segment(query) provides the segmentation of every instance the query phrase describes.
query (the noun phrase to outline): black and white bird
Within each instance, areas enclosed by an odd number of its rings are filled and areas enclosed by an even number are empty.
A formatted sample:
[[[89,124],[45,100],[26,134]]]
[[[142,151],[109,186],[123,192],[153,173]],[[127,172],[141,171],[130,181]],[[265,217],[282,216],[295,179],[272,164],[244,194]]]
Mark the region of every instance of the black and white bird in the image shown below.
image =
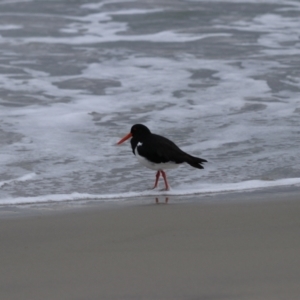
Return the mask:
[[[121,144],[130,138],[131,145],[133,154],[135,155],[140,163],[148,168],[157,171],[155,183],[153,188],[157,188],[158,181],[161,174],[163,176],[166,191],[170,189],[167,179],[166,174],[164,170],[176,168],[183,163],[187,163],[195,168],[201,169],[205,168],[201,165],[207,161],[204,159],[192,156],[181,150],[175,143],[164,137],[153,133],[144,125],[140,124],[136,124],[132,126],[131,131],[120,140],[117,144]]]

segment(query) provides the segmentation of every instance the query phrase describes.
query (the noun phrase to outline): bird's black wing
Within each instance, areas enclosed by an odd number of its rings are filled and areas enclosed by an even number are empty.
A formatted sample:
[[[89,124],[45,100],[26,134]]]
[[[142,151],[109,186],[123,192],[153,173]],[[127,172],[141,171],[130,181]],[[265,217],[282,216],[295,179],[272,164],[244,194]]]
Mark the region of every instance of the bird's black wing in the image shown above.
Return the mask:
[[[181,150],[177,145],[168,139],[159,135],[153,134],[147,140],[143,141],[142,145],[138,146],[138,153],[142,156],[155,163],[165,163],[169,162],[182,163],[185,161],[185,157],[186,153]]]
[[[201,158],[195,157],[181,150],[175,143],[164,137],[157,135],[153,134],[148,138],[137,148],[139,155],[144,157],[152,162],[157,163],[162,163],[173,162],[179,164],[185,162],[194,167],[199,169],[203,169],[203,163],[208,161]]]

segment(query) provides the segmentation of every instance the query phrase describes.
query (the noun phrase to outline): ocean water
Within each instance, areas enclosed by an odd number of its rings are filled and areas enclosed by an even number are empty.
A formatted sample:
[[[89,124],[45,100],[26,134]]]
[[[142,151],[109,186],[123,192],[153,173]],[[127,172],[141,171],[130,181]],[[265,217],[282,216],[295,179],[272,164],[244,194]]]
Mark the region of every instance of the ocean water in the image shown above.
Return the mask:
[[[300,1],[250,0],[197,0],[185,1],[169,0],[135,1],[129,0],[85,1],[0,0],[0,205],[10,204],[61,201],[123,199],[143,195],[189,195],[280,186],[300,185]],[[204,170],[194,169],[187,165],[167,172],[172,191],[166,192],[148,190],[154,184],[155,172],[140,166],[132,153],[129,142],[116,147],[116,143],[136,123],[143,123],[156,133],[170,138],[185,151],[208,160]]]

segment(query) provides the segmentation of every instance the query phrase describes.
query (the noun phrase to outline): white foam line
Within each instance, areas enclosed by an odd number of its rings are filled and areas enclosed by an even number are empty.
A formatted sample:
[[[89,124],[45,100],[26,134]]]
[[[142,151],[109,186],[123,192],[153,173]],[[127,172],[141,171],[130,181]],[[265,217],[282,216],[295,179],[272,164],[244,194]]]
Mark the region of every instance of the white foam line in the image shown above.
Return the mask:
[[[82,37],[82,36],[62,38],[51,37],[41,38],[20,38],[16,39],[6,38],[2,38],[3,42],[8,42],[14,45],[17,45],[25,43],[32,43],[36,42],[39,43],[52,44],[61,43],[69,45],[91,44],[102,43],[118,42],[122,41],[131,42],[143,41],[147,42],[168,43],[174,42],[178,43],[191,42],[213,37],[221,37],[223,36],[228,37],[232,34],[223,33],[196,35],[180,33],[169,31],[164,31],[156,33],[147,35],[120,35],[114,34],[106,36],[86,35]]]
[[[218,186],[210,184],[196,189],[188,189],[164,191],[157,191],[149,190],[141,192],[131,192],[112,194],[99,194],[77,193],[77,192],[69,194],[55,194],[32,197],[22,197],[0,200],[0,205],[32,204],[35,203],[63,202],[79,200],[97,200],[110,201],[147,196],[177,196],[196,195],[216,193],[227,192],[243,191],[260,189],[269,187],[273,187],[299,185],[300,183],[300,178],[291,178],[287,179],[283,179],[272,181],[251,180],[239,183],[223,184],[218,185]]]
[[[0,5],[3,5],[16,3],[27,2],[31,2],[34,0],[4,0],[0,2]]]
[[[257,3],[261,4],[262,3],[266,3],[273,4],[271,3],[278,4],[278,0],[242,0],[213,0],[210,2],[216,2],[220,3],[224,2],[233,3],[251,3],[249,4],[255,3],[253,4]],[[284,3],[285,5],[289,5],[298,6],[298,3],[295,1],[285,1]],[[190,2],[206,2],[206,0],[187,0]]]
[[[27,174],[17,178],[4,181],[0,182],[0,187],[1,187],[6,184],[10,184],[16,182],[25,181],[33,179],[36,175],[36,173],[31,173]],[[1,204],[1,199],[0,202]]]
[[[118,3],[133,2],[136,0],[108,0],[110,1],[105,1],[98,3],[90,3],[81,5],[81,8],[94,9],[99,9],[106,5],[107,4]]]
[[[7,24],[5,25],[0,25],[0,29],[1,31],[8,30],[22,29],[23,27],[23,26],[11,24]]]

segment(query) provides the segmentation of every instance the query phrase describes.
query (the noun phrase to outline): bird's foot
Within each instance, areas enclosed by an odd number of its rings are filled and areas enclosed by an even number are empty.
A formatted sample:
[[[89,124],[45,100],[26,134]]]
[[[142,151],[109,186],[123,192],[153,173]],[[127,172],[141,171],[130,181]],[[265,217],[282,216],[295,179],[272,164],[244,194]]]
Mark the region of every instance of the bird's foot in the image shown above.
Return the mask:
[[[159,190],[160,191],[170,191],[170,190],[169,186],[168,188],[164,188]]]
[[[154,190],[158,187],[156,186],[149,188],[149,190]]]
[[[170,191],[170,188],[161,188],[163,189],[159,189],[157,190],[162,192],[163,191]],[[149,191],[157,189],[157,187],[151,187],[153,188],[148,188]]]

